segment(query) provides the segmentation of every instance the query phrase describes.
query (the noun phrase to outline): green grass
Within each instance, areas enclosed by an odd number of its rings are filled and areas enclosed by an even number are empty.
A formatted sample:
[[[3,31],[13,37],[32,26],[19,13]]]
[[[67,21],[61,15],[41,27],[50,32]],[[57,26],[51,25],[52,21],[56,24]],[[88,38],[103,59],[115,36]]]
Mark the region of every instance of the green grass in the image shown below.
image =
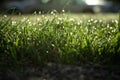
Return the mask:
[[[83,20],[81,19],[71,18],[71,17],[64,14],[60,15],[55,15],[53,14],[46,17],[46,15],[39,16],[35,16],[33,20],[29,16],[25,17],[26,16],[22,16],[18,19],[12,18],[14,17],[4,15],[0,20],[0,65],[5,66],[37,66],[42,65],[48,62],[52,62],[66,64],[86,64],[90,63],[107,64],[119,64],[120,56],[120,18],[118,19],[106,20],[102,20],[98,18],[92,19],[91,18]]]

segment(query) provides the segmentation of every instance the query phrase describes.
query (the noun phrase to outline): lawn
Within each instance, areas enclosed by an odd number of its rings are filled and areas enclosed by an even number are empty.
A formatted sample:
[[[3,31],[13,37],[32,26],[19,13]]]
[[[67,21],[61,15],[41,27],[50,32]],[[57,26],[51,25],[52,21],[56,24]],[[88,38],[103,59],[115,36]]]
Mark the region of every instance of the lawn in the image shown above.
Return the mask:
[[[50,14],[43,14],[23,15],[1,15],[0,20],[0,65],[9,67],[18,66],[40,66],[45,64],[46,63],[51,62],[63,64],[87,64],[91,63],[104,64],[119,64],[120,56],[120,18],[119,14],[68,14],[62,13],[64,14],[58,14],[53,12]]]

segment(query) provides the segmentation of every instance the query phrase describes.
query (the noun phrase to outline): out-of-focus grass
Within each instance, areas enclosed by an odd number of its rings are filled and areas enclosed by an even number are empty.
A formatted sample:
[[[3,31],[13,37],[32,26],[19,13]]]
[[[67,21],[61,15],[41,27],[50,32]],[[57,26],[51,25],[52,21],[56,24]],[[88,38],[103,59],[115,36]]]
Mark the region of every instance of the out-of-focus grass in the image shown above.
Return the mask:
[[[97,19],[102,20],[109,21],[113,19],[118,19],[118,13],[101,13],[97,14],[83,13],[63,13],[63,14],[56,13],[54,16],[50,14],[34,14],[30,15],[32,14],[28,15],[30,14],[26,15],[7,15],[7,17],[12,19],[15,20],[19,20],[24,18],[25,17],[30,18],[28,19],[35,21],[37,17],[38,18],[39,18],[43,16],[44,16],[50,19],[50,18],[54,18],[52,17],[57,16],[62,17],[63,15],[64,14],[64,16],[68,16],[75,19],[85,21],[92,18],[93,19]],[[0,15],[1,18],[3,15]]]
[[[110,15],[104,14],[105,15],[99,14],[95,15],[91,14],[85,14],[87,15],[81,14],[72,14],[74,15],[68,14],[60,14],[60,15],[52,13],[53,14],[47,15],[35,15],[31,16],[29,15],[25,16],[25,15],[14,16],[10,16],[4,15],[0,20],[0,65],[7,66],[23,66],[30,65],[35,66],[44,64],[48,62],[52,62],[70,64],[84,64],[88,63],[111,64],[119,64],[120,56],[120,33],[119,29],[120,27],[119,22],[118,15],[108,14]]]

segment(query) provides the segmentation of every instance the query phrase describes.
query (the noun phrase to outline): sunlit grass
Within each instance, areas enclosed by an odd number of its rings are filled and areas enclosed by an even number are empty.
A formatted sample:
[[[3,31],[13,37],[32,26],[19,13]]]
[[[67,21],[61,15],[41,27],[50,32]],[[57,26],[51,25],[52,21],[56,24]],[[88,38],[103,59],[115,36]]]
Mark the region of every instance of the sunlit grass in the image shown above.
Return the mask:
[[[102,16],[95,18],[90,17],[92,18],[86,16],[87,18],[83,20],[82,19],[83,16],[78,16],[76,20],[76,16],[74,16],[63,14],[60,15],[56,14],[53,14],[49,15],[33,15],[32,17],[28,15],[29,16],[20,15],[17,17],[4,15],[0,20],[0,64],[9,66],[22,65],[22,66],[29,65],[35,66],[44,64],[48,62],[52,62],[68,64],[84,64],[88,63],[111,64],[118,64],[120,59],[120,35],[119,26],[120,28],[118,17],[116,19],[112,19],[104,20],[100,19]],[[78,17],[80,17],[79,19],[78,21]]]

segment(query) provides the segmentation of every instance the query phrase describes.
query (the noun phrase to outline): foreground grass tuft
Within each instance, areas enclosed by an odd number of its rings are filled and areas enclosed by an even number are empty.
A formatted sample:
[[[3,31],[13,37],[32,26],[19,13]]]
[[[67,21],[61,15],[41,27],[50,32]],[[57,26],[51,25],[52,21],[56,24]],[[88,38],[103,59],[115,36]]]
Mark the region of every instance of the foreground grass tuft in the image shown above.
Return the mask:
[[[53,16],[52,18],[48,18],[43,15],[43,16],[36,19],[36,21],[32,21],[28,18],[24,18],[17,21],[10,19],[5,16],[0,19],[0,65],[7,66],[36,66],[44,64],[48,62],[52,62],[68,64],[83,64],[89,63],[110,64],[119,64],[120,56],[120,21],[118,20],[104,21],[97,19],[89,19],[86,21],[78,20],[66,16],[62,17],[58,16]]]

